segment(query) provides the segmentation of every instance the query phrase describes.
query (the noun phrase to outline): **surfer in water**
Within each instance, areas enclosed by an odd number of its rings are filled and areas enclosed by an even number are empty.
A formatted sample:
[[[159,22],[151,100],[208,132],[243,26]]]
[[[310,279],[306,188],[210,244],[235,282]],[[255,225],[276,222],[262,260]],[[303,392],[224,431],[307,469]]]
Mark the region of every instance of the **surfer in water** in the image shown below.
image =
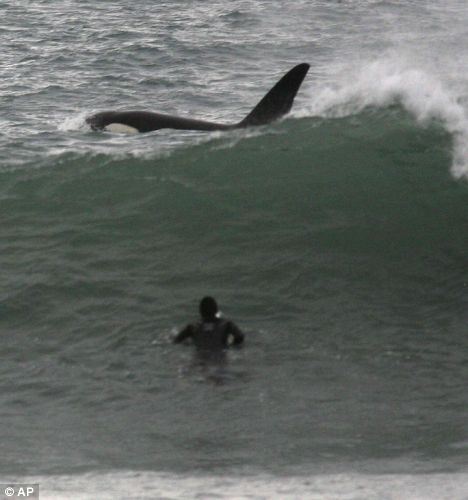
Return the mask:
[[[231,345],[239,345],[243,343],[244,339],[244,335],[234,322],[221,318],[219,312],[218,306],[214,298],[210,297],[205,297],[200,301],[199,310],[201,317],[201,321],[194,324],[189,324],[177,334],[173,341],[175,343],[181,343],[187,339],[191,339],[196,348],[198,354],[201,354],[203,358],[214,356],[222,356],[226,349]]]

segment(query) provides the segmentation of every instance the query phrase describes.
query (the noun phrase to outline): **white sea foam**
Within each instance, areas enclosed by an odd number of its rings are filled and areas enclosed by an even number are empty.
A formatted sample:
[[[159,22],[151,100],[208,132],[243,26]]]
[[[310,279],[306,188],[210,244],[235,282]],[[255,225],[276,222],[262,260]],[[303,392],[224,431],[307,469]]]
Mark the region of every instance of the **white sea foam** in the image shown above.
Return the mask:
[[[62,132],[66,132],[89,129],[89,125],[87,125],[85,121],[86,117],[91,113],[84,111],[79,113],[67,117],[63,120],[58,123],[58,130]]]
[[[308,105],[300,111],[296,112],[296,116],[311,116],[340,117],[358,113],[369,106],[384,107],[397,103],[401,105],[423,126],[437,120],[453,137],[453,151],[452,172],[455,177],[468,177],[468,115],[461,96],[445,82],[431,72],[423,64],[419,66],[412,61],[395,55],[390,55],[381,59],[343,65],[333,71],[333,76],[317,88],[313,88]]]
[[[299,498],[305,500],[356,500],[360,499],[373,500],[466,500],[468,496],[466,489],[468,482],[468,473],[426,474],[415,475],[405,474],[339,474],[283,477],[264,474],[240,476],[230,475],[182,475],[151,472],[123,471],[122,472],[92,473],[77,475],[49,476],[20,478],[7,478],[13,483],[40,483],[40,500],[86,500],[91,499],[110,500],[135,498],[142,499],[182,499],[186,500],[205,498],[260,500],[290,500]]]

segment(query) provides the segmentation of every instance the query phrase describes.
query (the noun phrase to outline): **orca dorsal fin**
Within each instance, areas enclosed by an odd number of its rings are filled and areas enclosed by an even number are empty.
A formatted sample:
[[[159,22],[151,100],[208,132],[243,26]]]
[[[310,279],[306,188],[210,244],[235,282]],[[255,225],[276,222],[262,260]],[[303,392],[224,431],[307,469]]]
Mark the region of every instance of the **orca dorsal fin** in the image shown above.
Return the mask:
[[[289,112],[292,106],[295,97],[310,67],[308,63],[303,63],[296,66],[283,76],[242,121],[238,123],[237,127],[242,127],[255,126],[267,124],[280,118]]]

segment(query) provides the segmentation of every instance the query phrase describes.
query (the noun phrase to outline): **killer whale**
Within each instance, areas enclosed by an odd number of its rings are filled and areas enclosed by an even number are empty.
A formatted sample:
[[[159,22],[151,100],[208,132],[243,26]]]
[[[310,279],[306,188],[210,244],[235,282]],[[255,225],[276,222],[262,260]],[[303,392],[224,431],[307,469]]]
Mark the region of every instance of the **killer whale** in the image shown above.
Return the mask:
[[[120,132],[138,132],[143,133],[165,128],[184,130],[192,130],[209,131],[226,130],[264,125],[272,122],[287,114],[291,108],[295,97],[310,67],[308,63],[301,63],[290,70],[280,79],[245,118],[236,124],[226,124],[162,114],[149,111],[107,111],[99,112],[88,117],[86,119],[92,130],[106,130]]]

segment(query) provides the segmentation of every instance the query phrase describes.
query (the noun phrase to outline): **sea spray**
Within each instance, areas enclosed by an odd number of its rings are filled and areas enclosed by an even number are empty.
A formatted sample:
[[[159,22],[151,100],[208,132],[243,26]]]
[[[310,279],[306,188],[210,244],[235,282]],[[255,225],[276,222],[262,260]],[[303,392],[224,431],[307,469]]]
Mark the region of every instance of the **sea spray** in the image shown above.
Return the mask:
[[[454,177],[468,176],[468,120],[465,109],[457,95],[436,76],[395,56],[384,57],[377,60],[363,61],[351,65],[347,64],[337,69],[332,83],[323,83],[314,88],[311,97],[302,110],[294,114],[298,116],[307,116],[342,117],[359,113],[369,107],[383,108],[397,104],[402,106],[423,127],[438,121],[453,138],[453,155],[451,169]]]

